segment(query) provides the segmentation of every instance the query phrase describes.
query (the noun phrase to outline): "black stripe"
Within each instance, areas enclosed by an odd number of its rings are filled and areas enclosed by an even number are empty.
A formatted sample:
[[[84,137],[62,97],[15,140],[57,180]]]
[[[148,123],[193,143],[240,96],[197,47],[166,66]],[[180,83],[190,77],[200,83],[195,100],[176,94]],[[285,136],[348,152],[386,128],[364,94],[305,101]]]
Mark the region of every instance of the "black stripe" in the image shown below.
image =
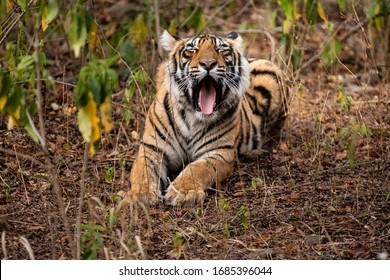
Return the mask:
[[[237,103],[239,102],[235,102],[235,104],[228,109],[223,116],[222,116],[214,123],[202,131],[203,132],[197,135],[199,136],[192,141],[192,146],[193,146],[208,133],[213,129],[218,127],[222,123],[229,123],[231,118],[235,117],[235,114],[237,110]]]
[[[179,111],[179,115],[181,119],[186,126],[187,130],[190,130],[190,127],[186,120],[186,110],[184,109],[180,109]]]
[[[269,90],[262,86],[258,86],[254,87],[254,90],[260,92],[263,98],[266,99],[266,103],[265,105],[261,105],[261,107],[264,111],[263,112],[262,120],[261,129],[264,129],[266,119],[269,114],[269,111],[271,103],[271,94]]]
[[[253,150],[257,149],[259,145],[258,136],[258,131],[256,127],[252,121],[252,132],[253,130],[252,139],[252,148]]]
[[[191,103],[193,106],[193,108],[196,108],[195,99],[193,96],[192,98],[190,92],[189,94],[189,90],[186,86],[183,90],[184,91],[184,95],[186,99],[186,104],[190,105]]]
[[[241,127],[240,132],[237,137],[238,137],[237,151],[240,152],[242,144],[244,139],[243,138],[244,134],[243,131],[243,127],[242,129]],[[243,126],[242,125],[244,124],[243,115],[247,117],[246,114],[246,109],[245,111],[243,106],[241,109],[240,116],[239,125]],[[247,123],[246,121],[245,124]]]
[[[178,135],[179,136],[183,139],[183,138],[185,139],[180,132],[180,130],[176,129],[176,124],[173,119],[171,108],[170,100],[168,95],[169,93],[167,92],[165,97],[164,100],[164,108],[167,115],[169,124],[172,129],[176,140],[180,147],[182,151],[186,151],[185,150],[182,145],[178,139]]]
[[[252,113],[258,116],[262,116],[262,113],[264,112],[260,112],[258,106],[259,104],[256,98],[250,94],[248,92],[246,95],[248,103],[252,111]]]
[[[260,92],[263,97],[263,98],[267,99],[267,102],[270,102],[271,96],[271,94],[269,90],[262,86],[255,86],[254,89],[255,90],[259,92]]]
[[[158,135],[161,139],[162,140],[165,142],[167,142],[166,139],[165,135],[163,134],[156,124],[151,118],[149,114],[149,120],[154,130],[156,131]]]
[[[171,110],[169,102],[170,102],[169,98],[169,94],[167,91],[166,94],[164,98],[164,108],[168,118],[168,121],[170,126],[174,132],[175,136],[176,136],[175,128],[175,124],[174,124],[172,115],[171,114]]]
[[[220,160],[217,158],[219,158],[224,162],[229,164],[230,163],[232,162],[226,160],[225,157],[224,157],[220,154],[213,154],[207,157],[213,159],[218,160]]]
[[[237,62],[238,66],[239,76],[241,76],[241,71],[242,73],[241,66],[241,56],[239,52],[237,56],[237,60],[239,60]]]
[[[236,124],[235,122],[231,122],[231,125],[228,127],[224,127],[226,128],[219,133],[220,134],[215,135],[210,139],[202,144],[194,153],[196,155],[198,151],[199,151],[203,148],[211,143],[216,141],[221,138],[225,135],[230,132],[232,128],[236,126]]]
[[[159,154],[163,154],[165,152],[162,149],[154,145],[146,143],[143,141],[141,141],[141,145],[142,145],[150,149]]]
[[[250,74],[254,76],[261,75],[267,75],[272,76],[276,81],[280,80],[278,78],[278,75],[274,72],[266,70],[262,70],[255,69],[251,70]]]
[[[198,158],[205,154],[210,152],[211,151],[222,150],[226,149],[227,150],[232,150],[236,149],[235,146],[231,145],[223,145],[225,146],[221,146],[207,150],[198,157],[196,158]]]

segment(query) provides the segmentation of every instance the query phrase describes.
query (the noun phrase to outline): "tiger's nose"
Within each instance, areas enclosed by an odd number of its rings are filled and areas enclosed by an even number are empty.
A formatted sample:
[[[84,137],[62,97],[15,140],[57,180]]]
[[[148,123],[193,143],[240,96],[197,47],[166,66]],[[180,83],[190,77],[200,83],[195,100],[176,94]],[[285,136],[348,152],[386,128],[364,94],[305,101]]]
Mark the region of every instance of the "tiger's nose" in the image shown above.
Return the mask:
[[[199,61],[199,63],[204,69],[208,71],[215,67],[216,65],[217,64],[215,59],[203,59]]]

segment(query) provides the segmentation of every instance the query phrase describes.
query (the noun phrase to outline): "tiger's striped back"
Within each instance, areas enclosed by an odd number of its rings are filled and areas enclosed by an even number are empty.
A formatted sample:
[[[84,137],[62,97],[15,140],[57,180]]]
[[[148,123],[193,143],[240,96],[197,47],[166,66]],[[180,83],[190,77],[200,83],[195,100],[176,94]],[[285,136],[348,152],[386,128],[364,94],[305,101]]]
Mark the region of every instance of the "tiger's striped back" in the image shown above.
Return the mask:
[[[261,151],[261,146],[278,135],[283,125],[287,115],[287,104],[288,92],[283,77],[283,73],[276,65],[269,61],[260,59],[250,63],[250,85],[243,97],[242,103],[242,108],[240,112],[240,124],[241,129],[237,145],[238,153],[242,155],[253,155],[255,151]]]

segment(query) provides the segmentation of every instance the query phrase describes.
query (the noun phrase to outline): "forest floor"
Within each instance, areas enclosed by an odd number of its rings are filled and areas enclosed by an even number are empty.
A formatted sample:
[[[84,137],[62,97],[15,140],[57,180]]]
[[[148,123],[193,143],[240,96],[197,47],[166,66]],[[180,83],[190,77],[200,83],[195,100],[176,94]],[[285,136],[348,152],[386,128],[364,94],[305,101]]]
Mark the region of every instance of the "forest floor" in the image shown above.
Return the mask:
[[[111,259],[368,259],[385,258],[390,249],[390,90],[389,79],[378,78],[372,64],[344,41],[343,50],[339,57],[340,62],[329,71],[318,59],[301,72],[298,80],[292,79],[290,114],[279,143],[255,161],[237,162],[234,173],[221,190],[209,190],[205,203],[198,207],[172,207],[161,204],[150,208],[139,208],[123,205],[117,193],[129,188],[129,175],[137,150],[136,134],[142,134],[143,113],[136,121],[127,126],[121,114],[124,87],[113,95],[114,131],[103,137],[100,150],[95,156],[88,158],[85,180],[84,204],[81,213],[81,253],[84,258]],[[45,162],[43,153],[22,128],[6,131],[6,118],[1,116],[0,147],[9,152],[0,152],[0,230],[3,234],[0,258],[17,259],[29,259],[33,254],[36,259],[70,259],[70,247],[59,211],[57,199],[49,181],[47,168],[35,161]],[[71,232],[75,230],[83,172],[84,143],[77,126],[77,114],[72,96],[73,87],[59,83],[45,94],[45,122],[52,163],[54,163]],[[315,33],[312,40],[301,47],[319,50],[324,35]],[[61,62],[55,61],[50,73],[58,73]],[[268,49],[252,42],[249,51],[257,48]],[[61,80],[67,75],[60,71],[55,78]],[[313,55],[307,53],[302,61],[306,61]],[[353,101],[349,104],[345,96],[350,96]],[[259,54],[254,50],[252,56]]]

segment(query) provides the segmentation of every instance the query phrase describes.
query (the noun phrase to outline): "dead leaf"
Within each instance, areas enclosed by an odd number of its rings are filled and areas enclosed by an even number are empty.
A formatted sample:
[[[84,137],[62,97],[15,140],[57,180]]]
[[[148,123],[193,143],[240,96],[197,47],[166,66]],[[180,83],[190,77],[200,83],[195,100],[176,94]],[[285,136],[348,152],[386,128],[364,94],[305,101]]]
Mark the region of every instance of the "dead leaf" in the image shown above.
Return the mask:
[[[289,149],[286,143],[284,142],[280,142],[279,147],[283,152],[288,152],[289,150]]]
[[[301,197],[301,196],[300,192],[292,192],[289,197],[290,197],[290,199],[294,200],[302,198]]]
[[[304,159],[303,159],[299,157],[295,157],[294,160],[295,163],[299,166],[303,166],[305,162]]]
[[[336,159],[345,159],[347,156],[347,151],[344,151],[336,154]]]
[[[287,254],[291,254],[292,253],[298,249],[298,245],[293,243],[290,243],[288,244],[283,248],[284,250]]]

